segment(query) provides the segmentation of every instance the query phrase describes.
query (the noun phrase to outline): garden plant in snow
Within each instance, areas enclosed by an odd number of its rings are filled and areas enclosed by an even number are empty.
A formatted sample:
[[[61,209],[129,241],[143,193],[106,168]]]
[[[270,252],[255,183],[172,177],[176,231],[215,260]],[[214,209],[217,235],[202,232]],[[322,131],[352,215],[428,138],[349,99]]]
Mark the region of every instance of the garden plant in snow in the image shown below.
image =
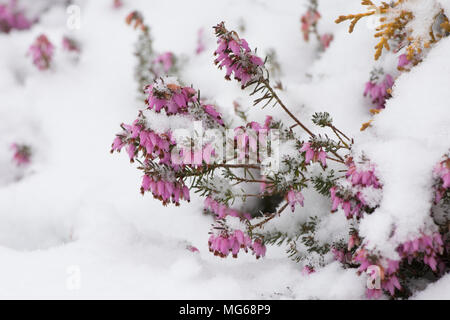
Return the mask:
[[[243,90],[250,88],[255,108],[271,106],[285,112],[291,120],[286,123],[268,116],[263,124],[252,121],[243,126],[231,127],[232,120],[220,115],[221,108],[203,99],[195,87],[182,85],[182,81],[171,76],[171,64],[161,57],[155,60],[138,49],[137,54],[142,65],[141,53],[147,61],[163,62],[163,72],[145,78],[146,107],[131,125],[122,124],[123,131],[114,140],[112,151],[126,150],[131,162],[136,162],[143,173],[141,193],[149,192],[165,205],[180,205],[182,201],[190,201],[192,191],[205,198],[205,211],[212,214],[214,218],[208,243],[210,251],[215,255],[223,258],[250,251],[258,258],[264,257],[268,245],[286,245],[288,255],[300,264],[307,275],[335,260],[361,274],[378,267],[381,287],[368,287],[367,297],[380,297],[383,293],[395,298],[407,297],[412,294],[418,280],[435,281],[449,271],[450,162],[447,155],[433,168],[429,167],[429,181],[435,181],[431,192],[435,194],[419,223],[404,225],[392,222],[388,237],[379,242],[371,241],[360,229],[360,223],[368,217],[377,215],[385,193],[384,182],[391,178],[379,173],[377,164],[367,157],[356,141],[344,133],[346,128],[336,128],[330,115],[327,111],[315,113],[312,118],[312,127],[309,122],[299,118],[280,97],[272,83],[264,61],[237,32],[228,30],[223,22],[214,27],[218,47],[214,53],[216,66],[225,71],[225,79],[238,81]],[[375,59],[379,59],[384,51],[398,54],[398,71],[407,72],[420,63],[439,41],[450,33],[448,18],[438,1],[403,0],[379,6],[368,0],[361,3],[368,8],[367,13],[339,17],[336,22],[351,21],[350,33],[359,20],[372,15],[379,15],[380,24],[375,35],[380,41],[376,48]],[[294,231],[274,228],[270,225],[282,215],[297,214],[297,208],[308,202],[313,189],[328,200],[331,213],[311,217]],[[391,96],[395,80],[393,76],[376,69],[362,94],[369,97],[374,105],[373,114],[378,114]],[[342,237],[330,242],[319,241],[316,237],[328,215],[343,214],[349,220]],[[312,1],[310,7],[302,19],[302,31],[306,41],[312,31],[325,49],[330,44],[317,33],[317,23],[320,18],[316,1]],[[275,203],[276,209],[270,212],[262,211],[257,202],[277,195],[280,199]],[[142,25],[142,19],[135,12],[132,17],[138,21],[137,26]],[[148,37],[148,28],[143,26],[143,37]],[[370,127],[370,122],[362,128]]]

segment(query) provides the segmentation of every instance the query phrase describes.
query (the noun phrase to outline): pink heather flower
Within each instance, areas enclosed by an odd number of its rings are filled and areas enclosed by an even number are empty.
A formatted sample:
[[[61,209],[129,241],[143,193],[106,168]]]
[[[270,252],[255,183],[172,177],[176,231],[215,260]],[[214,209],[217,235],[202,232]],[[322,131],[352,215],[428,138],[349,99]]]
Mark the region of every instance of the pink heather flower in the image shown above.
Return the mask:
[[[246,40],[239,38],[236,32],[229,32],[225,27],[224,22],[223,22],[214,27],[217,38],[218,47],[214,54],[217,58],[215,60],[215,64],[218,65],[219,69],[226,68],[226,79],[230,80],[232,74],[237,81],[241,82],[242,88],[245,88],[247,84],[254,80],[258,80],[261,75],[261,68],[264,63],[262,59],[252,53]]]
[[[224,122],[223,122],[221,114],[214,109],[216,108],[212,105],[203,105],[204,111],[214,119],[219,125],[224,126]]]
[[[261,240],[258,239],[254,241],[251,248],[253,252],[253,253],[256,257],[256,259],[259,259],[260,257],[264,257],[266,252],[266,248],[264,244],[263,244]]]
[[[163,202],[163,206],[171,202],[178,206],[181,199],[189,202],[190,200],[189,189],[185,186],[183,182],[175,180],[173,181],[163,180],[159,178],[146,175],[145,174],[142,181],[141,190],[142,195],[147,191],[151,192],[155,199],[157,199]]]
[[[24,166],[29,164],[30,163],[31,155],[31,151],[29,146],[25,145],[19,145],[15,143],[11,145],[11,149],[14,151],[13,160],[15,162],[17,166]]]
[[[223,230],[217,235],[212,234],[208,241],[209,250],[215,255],[220,257],[225,258],[231,253],[234,258],[237,258],[239,252],[242,248],[246,252],[248,252],[248,248],[252,248],[251,240],[249,236],[245,234],[240,230],[235,230],[232,232],[225,230]]]
[[[386,74],[385,79],[379,83],[371,81],[367,82],[365,87],[364,96],[369,96],[371,99],[373,104],[375,105],[376,109],[384,109],[386,101],[390,96],[389,90],[393,87],[394,81],[391,75]]]
[[[309,10],[301,17],[301,30],[303,34],[304,40],[307,41],[309,40],[309,35],[312,30],[312,27],[317,24],[321,16],[319,12],[315,10],[311,9],[307,9]]]
[[[333,39],[333,35],[331,34],[325,34],[320,37],[320,42],[322,46],[324,49],[328,48],[330,44]]]
[[[301,192],[297,191],[291,189],[287,194],[286,197],[286,199],[291,207],[292,212],[296,211],[295,210],[295,205],[298,204],[303,207],[304,205],[304,197]]]
[[[48,39],[45,35],[40,35],[36,40],[30,47],[28,52],[32,57],[34,65],[40,70],[44,70],[49,69],[53,55],[54,51],[54,47],[52,43]]]
[[[149,95],[146,101],[148,109],[152,109],[159,113],[163,109],[166,111],[167,115],[171,115],[179,113],[186,113],[189,103],[197,101],[197,91],[190,87],[180,87],[179,85],[171,83],[166,84],[160,79],[152,85],[150,85],[145,88],[145,93]]]
[[[305,152],[305,164],[310,164],[312,160],[312,162],[317,162],[319,161],[323,167],[327,167],[326,160],[327,154],[322,148],[314,149],[312,148],[311,143],[307,142],[306,143],[305,142],[300,150],[300,152]]]
[[[113,5],[114,8],[117,9],[121,8],[123,6],[123,2],[120,0],[114,0]]]
[[[80,51],[79,44],[74,40],[70,38],[65,36],[62,41],[62,46],[64,50],[70,52],[74,52],[79,53]]]
[[[403,68],[411,63],[408,59],[406,54],[403,54],[399,56],[398,65],[398,69],[403,69]]]
[[[301,272],[303,276],[304,275],[309,275],[315,272],[314,268],[310,266],[304,266]]]
[[[16,0],[11,0],[6,4],[0,4],[0,32],[7,33],[14,29],[21,30],[29,29],[32,24],[25,16],[23,12],[17,9]]]
[[[164,53],[159,55],[153,62],[153,63],[158,64],[162,64],[164,72],[165,73],[167,74],[174,64],[174,56],[172,52],[166,52]]]
[[[197,39],[197,43],[196,54],[198,55],[202,53],[206,48],[204,42],[204,29],[202,28],[198,30]]]

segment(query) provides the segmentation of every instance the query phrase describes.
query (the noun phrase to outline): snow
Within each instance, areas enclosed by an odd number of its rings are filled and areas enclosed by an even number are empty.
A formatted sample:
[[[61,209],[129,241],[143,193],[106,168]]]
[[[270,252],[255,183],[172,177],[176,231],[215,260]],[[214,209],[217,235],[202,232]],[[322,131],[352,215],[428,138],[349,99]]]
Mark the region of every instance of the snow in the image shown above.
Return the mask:
[[[82,17],[81,30],[69,30],[66,25],[68,15],[62,1],[36,0],[32,6],[33,14],[52,4],[31,30],[0,35],[0,195],[0,298],[47,298],[78,299],[100,298],[245,299],[364,299],[366,279],[334,262],[308,276],[302,275],[299,266],[286,256],[284,247],[269,247],[266,258],[259,260],[242,253],[238,259],[219,259],[208,253],[207,240],[212,218],[203,214],[203,200],[197,197],[181,207],[163,207],[158,200],[139,194],[140,174],[123,154],[109,154],[110,147],[121,122],[131,123],[143,107],[137,96],[133,75],[135,60],[133,53],[137,32],[125,25],[124,18],[131,10],[140,9],[149,25],[155,48],[159,53],[170,50],[187,62],[181,69],[182,83],[200,89],[203,98],[211,99],[225,112],[231,113],[234,100],[246,107],[251,105],[251,98],[234,82],[223,81],[224,74],[212,65],[215,41],[211,27],[223,20],[231,30],[245,21],[244,38],[262,54],[274,47],[282,70],[280,78],[287,89],[279,95],[306,124],[314,112],[327,111],[333,116],[335,125],[355,137],[357,151],[364,151],[377,166],[383,185],[383,196],[376,215],[366,216],[361,223],[361,233],[389,257],[397,244],[418,234],[417,226],[429,224],[432,168],[449,149],[450,127],[448,104],[450,97],[448,89],[450,38],[444,39],[431,51],[423,63],[398,78],[386,109],[376,117],[371,129],[360,134],[360,124],[369,120],[369,102],[361,95],[373,66],[395,69],[395,61],[388,58],[373,63],[373,30],[361,23],[350,36],[346,24],[333,24],[338,15],[362,11],[359,1],[323,0],[318,8],[323,14],[319,30],[335,34],[328,51],[318,54],[316,41],[305,43],[301,36],[299,19],[307,4],[306,0],[286,0],[281,3],[267,0],[169,1],[124,0],[124,7],[115,11],[110,0],[79,1]],[[345,238],[349,223],[341,211],[329,215],[330,205],[322,195],[305,191],[305,206],[292,213],[288,210],[268,225],[269,230],[295,231],[295,227],[314,215],[322,218],[316,238],[322,242]],[[26,55],[29,44],[42,32],[56,45],[55,61],[50,71],[38,72]],[[9,147],[14,141],[30,144],[34,150],[31,167],[18,169],[12,162]],[[448,275],[413,297],[419,299],[437,298],[450,291]],[[82,53],[78,62],[72,60],[60,49],[63,35],[74,36],[82,45]],[[288,119],[276,108],[250,108],[251,120],[262,122],[268,113],[284,120]],[[168,123],[157,114],[149,120],[160,130],[179,127],[182,119]],[[203,27],[206,51],[196,56],[197,31]],[[198,248],[199,252],[187,251],[188,244]],[[395,224],[395,239],[389,238]]]

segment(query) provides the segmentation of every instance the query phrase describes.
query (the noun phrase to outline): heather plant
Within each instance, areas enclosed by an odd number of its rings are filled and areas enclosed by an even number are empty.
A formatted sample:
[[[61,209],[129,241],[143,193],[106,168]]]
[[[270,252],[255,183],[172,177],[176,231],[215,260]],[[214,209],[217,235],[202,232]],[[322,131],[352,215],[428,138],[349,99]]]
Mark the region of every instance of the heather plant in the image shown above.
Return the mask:
[[[50,68],[52,60],[54,53],[54,46],[49,40],[46,35],[42,34],[35,41],[30,47],[28,53],[31,57],[35,66],[40,70],[46,70]]]
[[[18,8],[17,4],[17,0],[9,0],[9,2],[5,4],[0,4],[0,33],[8,33],[12,30],[23,30],[31,28],[32,23],[25,15],[23,11]]]
[[[251,121],[242,106],[236,102],[234,108],[238,117],[245,121],[245,125],[233,127],[233,119],[220,113],[221,107],[203,99],[198,89],[185,85],[175,77],[163,76],[156,77],[145,86],[146,107],[132,124],[121,124],[122,130],[113,141],[112,152],[125,150],[131,162],[137,163],[143,174],[141,192],[148,192],[165,205],[181,205],[182,201],[190,201],[193,193],[204,199],[204,210],[211,216],[212,224],[207,248],[216,256],[224,258],[250,252],[258,259],[266,255],[266,247],[270,245],[284,245],[289,257],[300,264],[304,275],[310,274],[334,260],[359,274],[367,274],[379,281],[379,286],[368,286],[367,293],[368,298],[378,298],[385,294],[393,298],[409,297],[413,292],[416,280],[435,281],[449,271],[449,211],[450,163],[446,155],[430,173],[430,179],[434,179],[434,202],[428,218],[423,224],[413,226],[406,238],[394,238],[397,227],[394,223],[390,240],[395,250],[389,255],[385,255],[359,233],[360,222],[368,216],[377,215],[385,187],[377,165],[360,150],[354,150],[354,140],[334,125],[331,115],[326,112],[316,112],[309,123],[299,118],[279,96],[279,87],[272,84],[266,58],[262,59],[236,31],[229,31],[223,22],[214,27],[217,43],[214,62],[218,68],[224,71],[226,80],[234,80],[254,98],[254,108],[277,107],[287,116],[283,120],[267,116],[263,122]],[[396,44],[396,51],[407,50],[399,57],[398,70],[413,68],[423,57],[424,49],[435,43],[411,30],[414,19],[423,18],[423,12],[416,13],[415,0],[405,0],[376,7],[371,1],[362,1],[369,9],[367,14],[342,16],[337,21],[352,20],[351,31],[360,18],[380,13],[382,24],[379,28],[382,48],[389,49]],[[381,70],[375,70],[364,93],[372,102],[375,114],[384,108],[395,81],[391,75]],[[330,212],[306,217],[289,230],[271,226],[272,222],[282,219],[281,215],[300,214],[301,208],[311,200],[313,193],[328,200]],[[343,215],[348,223],[339,237],[325,241],[320,239],[322,223],[330,214]],[[433,6],[426,14],[443,21],[439,26],[442,37],[447,29],[446,18],[440,10],[435,11]],[[318,17],[313,6],[304,27],[306,38],[316,22],[308,22],[311,17]],[[257,205],[267,199],[277,199],[272,211]],[[382,55],[378,45],[376,58]],[[438,42],[437,31],[433,37]],[[142,27],[142,20],[135,25]]]

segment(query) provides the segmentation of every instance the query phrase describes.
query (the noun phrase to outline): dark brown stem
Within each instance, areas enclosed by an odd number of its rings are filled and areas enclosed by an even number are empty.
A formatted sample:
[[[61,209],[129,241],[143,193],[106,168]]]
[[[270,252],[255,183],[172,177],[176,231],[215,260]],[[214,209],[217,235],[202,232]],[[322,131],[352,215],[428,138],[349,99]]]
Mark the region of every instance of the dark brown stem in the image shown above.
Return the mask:
[[[301,122],[296,118],[293,114],[284,104],[270,85],[267,79],[264,79],[263,83],[272,96],[283,109],[294,121],[308,133],[311,137],[315,137],[314,133],[313,133]]]

